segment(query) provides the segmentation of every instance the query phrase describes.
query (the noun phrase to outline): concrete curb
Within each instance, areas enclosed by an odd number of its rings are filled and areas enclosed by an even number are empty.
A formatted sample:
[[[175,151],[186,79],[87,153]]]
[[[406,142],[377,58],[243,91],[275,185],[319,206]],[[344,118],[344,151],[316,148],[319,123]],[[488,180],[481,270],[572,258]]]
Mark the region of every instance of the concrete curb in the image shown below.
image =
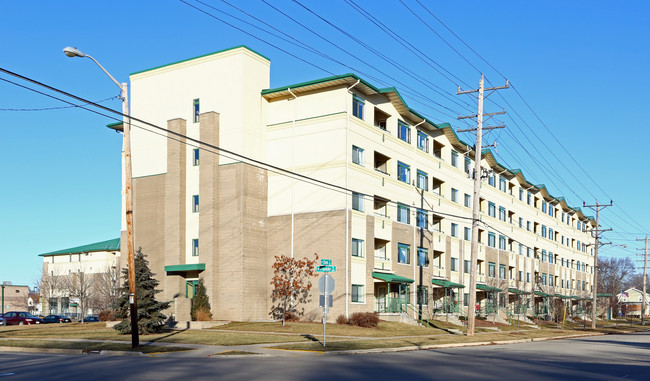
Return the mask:
[[[99,350],[99,355],[110,356],[120,356],[139,357],[152,357],[147,354],[140,352],[121,351],[109,350],[101,350],[100,352]]]
[[[582,337],[607,335],[604,333],[588,333],[590,334],[578,335],[557,336],[537,338],[523,339],[482,342],[462,343],[437,344],[422,346],[412,346],[392,348],[380,348],[357,350],[353,350],[324,352],[320,355],[346,355],[372,353],[384,353],[399,352],[421,350],[441,349],[478,346],[495,345],[502,345],[544,341],[577,338]]]
[[[75,349],[46,348],[21,347],[4,346],[0,346],[0,352],[20,352],[27,353],[31,352],[42,353],[67,354],[76,354],[81,355],[83,350]]]

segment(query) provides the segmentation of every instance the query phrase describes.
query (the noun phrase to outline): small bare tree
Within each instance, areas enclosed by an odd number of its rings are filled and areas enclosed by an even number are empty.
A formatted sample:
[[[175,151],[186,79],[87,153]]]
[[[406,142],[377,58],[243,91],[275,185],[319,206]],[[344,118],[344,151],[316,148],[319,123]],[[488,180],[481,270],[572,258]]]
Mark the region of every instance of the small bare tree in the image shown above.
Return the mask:
[[[66,282],[65,287],[69,296],[78,300],[78,307],[81,312],[80,320],[83,322],[83,318],[87,310],[89,301],[93,293],[94,278],[93,274],[87,274],[83,271],[79,270],[77,273],[73,273],[66,277]]]
[[[290,301],[294,302],[290,310],[295,311],[296,304],[309,302],[310,292],[312,285],[309,279],[315,275],[316,262],[319,255],[315,253],[313,261],[306,258],[300,259],[292,258],[285,256],[275,256],[275,263],[271,266],[274,270],[274,276],[270,283],[273,287],[271,295],[273,302],[279,302],[278,305],[273,306],[271,313],[276,319],[281,312],[282,324],[285,325],[287,310],[287,305]],[[297,313],[301,316],[304,312],[304,308]]]
[[[93,309],[104,310],[110,309],[111,310],[115,310],[118,308],[120,280],[120,275],[117,267],[112,266],[107,268],[106,268],[104,272],[94,274],[94,294],[92,298]]]
[[[53,312],[51,306],[54,299],[68,294],[65,288],[66,281],[65,280],[65,276],[50,272],[49,274],[45,268],[38,283],[41,296],[41,300],[44,307],[47,302],[48,309],[47,314]],[[43,311],[44,315],[46,312],[44,309]]]

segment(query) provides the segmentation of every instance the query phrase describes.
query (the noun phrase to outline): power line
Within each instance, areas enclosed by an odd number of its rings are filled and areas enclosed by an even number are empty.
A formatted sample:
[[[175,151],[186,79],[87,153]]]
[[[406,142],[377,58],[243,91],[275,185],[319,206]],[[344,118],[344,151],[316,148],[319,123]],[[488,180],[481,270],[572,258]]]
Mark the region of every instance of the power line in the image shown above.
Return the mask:
[[[28,112],[37,111],[44,111],[57,110],[74,108],[81,107],[81,105],[72,105],[70,106],[51,107],[43,108],[0,108],[0,111],[30,111]],[[101,100],[95,101],[95,103],[99,103],[114,99],[119,99],[119,96],[114,96],[112,97],[106,98]]]

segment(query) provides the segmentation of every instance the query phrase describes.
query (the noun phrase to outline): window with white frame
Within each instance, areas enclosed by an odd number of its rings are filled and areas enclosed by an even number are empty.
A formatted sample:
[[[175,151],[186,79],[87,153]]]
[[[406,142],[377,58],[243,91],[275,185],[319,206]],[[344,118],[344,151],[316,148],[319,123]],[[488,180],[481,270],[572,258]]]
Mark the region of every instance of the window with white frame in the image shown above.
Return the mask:
[[[411,133],[410,126],[404,122],[402,121],[398,121],[398,137],[399,139],[408,143],[411,143]]]
[[[353,116],[363,120],[363,114],[365,101],[361,98],[355,95],[354,97],[353,95],[352,110]]]
[[[200,114],[200,100],[198,99],[194,99],[193,102],[193,121],[194,123],[198,123],[199,122]]]
[[[364,285],[352,284],[351,297],[351,302],[356,303],[363,303],[364,301]]]
[[[428,189],[428,175],[425,171],[417,170],[417,182],[416,186],[420,189],[427,191]]]
[[[451,188],[451,201],[454,202],[458,202],[458,190],[453,188]]]
[[[199,256],[199,239],[192,239],[192,256]]]
[[[199,150],[198,148],[193,150],[193,166],[198,166],[199,164]]]
[[[417,227],[424,229],[428,229],[428,216],[426,211],[418,209],[417,212],[416,217],[416,221]]]
[[[364,195],[359,193],[353,192],[352,195],[352,209],[355,210],[362,212],[364,211]]]
[[[451,236],[454,237],[458,237],[458,224],[454,223],[451,223]]]
[[[407,206],[403,204],[398,204],[397,207],[397,221],[400,222],[408,224],[410,223],[410,208]]]
[[[410,182],[410,166],[401,162],[398,161],[398,180],[405,183],[409,184]]]
[[[410,245],[406,244],[398,243],[398,263],[405,264],[410,264]]]
[[[470,195],[465,193],[464,196],[464,206],[469,208],[470,206],[471,208],[471,197]]]
[[[352,245],[351,249],[352,253],[352,256],[357,257],[365,257],[364,242],[364,240],[355,238],[353,238],[352,241]]]
[[[352,162],[359,165],[363,166],[364,164],[364,151],[363,149],[353,145],[352,148]]]
[[[199,195],[193,195],[192,198],[192,212],[197,213],[195,212],[199,212]]]
[[[421,150],[428,153],[429,151],[429,143],[428,136],[424,133],[420,131],[418,131],[417,136],[417,148]]]

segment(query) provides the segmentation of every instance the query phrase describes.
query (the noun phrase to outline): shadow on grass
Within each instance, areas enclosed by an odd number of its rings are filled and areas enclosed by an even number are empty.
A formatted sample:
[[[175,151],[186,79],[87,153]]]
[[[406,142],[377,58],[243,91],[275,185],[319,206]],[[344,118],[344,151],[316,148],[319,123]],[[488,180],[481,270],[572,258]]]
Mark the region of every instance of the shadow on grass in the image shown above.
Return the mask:
[[[310,334],[303,334],[299,336],[301,336],[313,342],[321,343],[321,341],[317,338]]]
[[[177,330],[170,330],[171,333],[168,334],[154,339],[149,340],[145,343],[141,345],[149,345],[153,344],[158,341],[177,335],[188,330],[190,328],[185,328],[187,329]]]

